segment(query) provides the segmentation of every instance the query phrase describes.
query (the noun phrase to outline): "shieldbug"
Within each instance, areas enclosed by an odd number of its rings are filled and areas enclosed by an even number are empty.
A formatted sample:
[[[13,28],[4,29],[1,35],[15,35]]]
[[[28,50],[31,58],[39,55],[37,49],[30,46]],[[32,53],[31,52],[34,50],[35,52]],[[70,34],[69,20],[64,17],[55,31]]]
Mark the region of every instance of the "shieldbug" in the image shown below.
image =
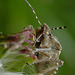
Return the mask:
[[[63,65],[63,61],[60,60],[59,57],[60,54],[62,49],[61,45],[58,40],[57,40],[55,36],[52,35],[51,30],[63,29],[67,27],[66,26],[62,27],[59,27],[50,29],[48,25],[44,24],[43,27],[36,14],[36,13],[30,3],[26,0],[25,0],[28,5],[29,5],[33,12],[40,26],[40,28],[38,29],[36,29],[36,41],[34,45],[35,49],[35,51],[33,53],[37,56],[38,60],[39,61],[36,61],[30,64],[34,64],[35,63],[37,69],[39,73],[39,74],[48,75],[52,75],[56,74],[56,72],[57,68],[62,66]]]

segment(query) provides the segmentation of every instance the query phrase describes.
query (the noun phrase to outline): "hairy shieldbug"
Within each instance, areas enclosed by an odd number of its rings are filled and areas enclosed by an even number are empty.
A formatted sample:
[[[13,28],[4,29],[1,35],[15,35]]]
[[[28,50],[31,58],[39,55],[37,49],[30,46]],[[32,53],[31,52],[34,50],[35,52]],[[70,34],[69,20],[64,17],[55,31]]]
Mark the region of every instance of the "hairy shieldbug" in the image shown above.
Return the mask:
[[[67,27],[66,26],[62,27],[59,27],[50,29],[48,25],[44,24],[43,27],[36,14],[36,13],[30,3],[26,0],[25,0],[26,2],[32,10],[40,26],[40,28],[37,28],[36,31],[36,40],[34,41],[36,41],[34,45],[35,49],[35,51],[33,53],[37,56],[38,60],[39,61],[36,61],[30,64],[34,64],[35,63],[37,69],[39,73],[39,74],[46,75],[52,75],[56,74],[56,72],[57,68],[62,66],[63,65],[63,61],[60,60],[59,57],[60,54],[62,49],[61,45],[58,40],[57,40],[55,36],[52,35],[51,30],[63,29]]]

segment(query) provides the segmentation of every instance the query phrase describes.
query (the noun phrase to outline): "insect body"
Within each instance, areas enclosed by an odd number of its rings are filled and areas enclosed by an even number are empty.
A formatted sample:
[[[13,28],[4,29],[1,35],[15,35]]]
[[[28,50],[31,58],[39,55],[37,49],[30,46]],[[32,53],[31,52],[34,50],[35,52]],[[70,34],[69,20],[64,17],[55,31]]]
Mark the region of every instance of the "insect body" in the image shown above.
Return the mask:
[[[59,57],[60,54],[62,49],[61,45],[57,39],[52,35],[51,30],[62,29],[66,28],[66,26],[62,27],[59,27],[50,29],[48,25],[44,24],[43,27],[37,16],[33,8],[27,0],[25,0],[28,5],[29,5],[33,12],[41,28],[37,29],[36,32],[36,40],[35,45],[36,51],[35,49],[34,53],[37,57],[39,60],[32,63],[32,64],[35,63],[37,69],[39,73],[39,74],[48,75],[52,75],[56,74],[56,68],[61,67],[63,65],[63,61],[60,60]]]
[[[36,35],[39,34],[37,37],[39,37],[39,35],[41,35],[40,38],[37,40],[40,42],[36,42],[36,47],[38,52],[36,52],[36,54],[39,60],[45,59],[45,60],[36,64],[38,71],[43,74],[44,73],[46,74],[44,75],[48,74],[46,75],[50,74],[49,75],[56,73],[56,66],[58,69],[58,65],[60,67],[63,63],[60,59],[59,61],[59,56],[62,48],[58,40],[52,35],[51,30],[46,24],[45,24],[42,29],[44,30],[39,29],[39,32],[36,33]],[[42,32],[41,34],[40,32],[41,30]],[[59,65],[56,64],[59,63]],[[51,68],[54,67],[53,69]],[[47,62],[46,60],[47,58]]]

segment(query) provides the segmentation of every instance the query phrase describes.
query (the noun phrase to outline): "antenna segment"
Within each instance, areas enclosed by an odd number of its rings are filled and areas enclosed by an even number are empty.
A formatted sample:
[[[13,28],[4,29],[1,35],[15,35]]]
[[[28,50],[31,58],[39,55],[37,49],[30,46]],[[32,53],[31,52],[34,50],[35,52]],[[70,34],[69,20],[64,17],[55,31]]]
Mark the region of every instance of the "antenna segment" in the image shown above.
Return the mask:
[[[52,28],[51,30],[55,30],[67,28],[67,26],[63,26],[63,27]]]
[[[32,10],[32,11],[34,14],[37,20],[41,27],[42,27],[42,25],[36,14],[36,13],[30,3],[26,0],[25,1],[29,6]]]

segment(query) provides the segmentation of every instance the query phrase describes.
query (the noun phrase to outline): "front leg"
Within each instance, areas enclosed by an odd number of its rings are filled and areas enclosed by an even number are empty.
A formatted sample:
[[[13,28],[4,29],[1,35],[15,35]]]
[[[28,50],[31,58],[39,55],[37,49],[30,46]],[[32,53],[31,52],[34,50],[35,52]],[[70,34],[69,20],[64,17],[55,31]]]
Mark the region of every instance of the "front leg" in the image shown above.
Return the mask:
[[[38,53],[42,55],[42,58],[44,58],[44,56],[50,58],[52,58],[59,59],[60,51],[58,50],[53,50],[50,48],[36,48],[36,50],[32,52],[37,53]],[[38,56],[39,56],[39,55],[38,54]]]

